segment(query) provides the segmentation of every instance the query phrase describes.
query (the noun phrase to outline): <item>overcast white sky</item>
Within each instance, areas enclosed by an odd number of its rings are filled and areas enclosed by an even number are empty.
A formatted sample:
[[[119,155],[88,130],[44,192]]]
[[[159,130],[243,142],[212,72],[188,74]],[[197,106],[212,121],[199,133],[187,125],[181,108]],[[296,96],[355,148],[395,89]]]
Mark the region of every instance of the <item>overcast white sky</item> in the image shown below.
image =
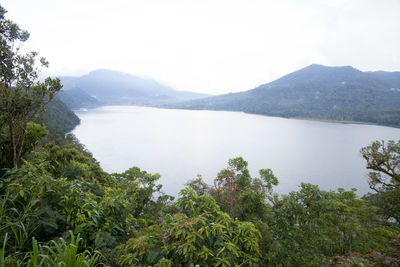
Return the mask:
[[[195,0],[6,0],[2,0],[1,5],[8,10],[8,17],[32,34],[30,40],[24,45],[24,49],[35,50],[51,62],[47,74],[56,75],[81,75],[95,69],[105,68],[154,78],[179,90],[188,90],[215,94],[248,90],[313,63],[333,66],[350,65],[361,70],[375,70],[400,71],[400,0]]]

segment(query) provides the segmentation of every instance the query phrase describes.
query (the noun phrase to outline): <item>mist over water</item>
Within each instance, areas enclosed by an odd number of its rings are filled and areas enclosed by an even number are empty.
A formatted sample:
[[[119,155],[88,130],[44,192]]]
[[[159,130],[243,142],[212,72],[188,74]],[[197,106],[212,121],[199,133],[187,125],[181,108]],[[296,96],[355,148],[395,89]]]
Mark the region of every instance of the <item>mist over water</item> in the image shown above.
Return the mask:
[[[237,112],[176,110],[131,106],[106,106],[77,113],[82,122],[73,132],[77,137],[92,153],[107,172],[122,172],[135,165],[151,173],[160,173],[164,192],[176,196],[186,182],[201,174],[206,182],[211,184],[219,171],[227,166],[228,159],[241,156],[249,163],[249,168],[252,176],[258,176],[258,169],[270,168],[278,178],[280,183],[276,188],[277,193],[286,193],[297,189],[301,182],[307,182],[319,185],[323,190],[335,190],[340,187],[347,189],[357,188],[359,196],[369,191],[366,175],[365,161],[360,154],[360,149],[376,140],[400,140],[400,129],[380,126],[334,123],[289,119],[247,114]]]

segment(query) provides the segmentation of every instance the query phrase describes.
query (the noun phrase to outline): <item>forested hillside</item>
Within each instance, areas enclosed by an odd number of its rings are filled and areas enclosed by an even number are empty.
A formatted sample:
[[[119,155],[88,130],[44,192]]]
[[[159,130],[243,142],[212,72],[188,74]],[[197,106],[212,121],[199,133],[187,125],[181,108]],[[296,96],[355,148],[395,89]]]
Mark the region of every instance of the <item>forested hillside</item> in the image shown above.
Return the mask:
[[[244,92],[221,95],[167,106],[174,108],[222,110],[241,111],[251,113],[293,118],[305,118],[325,120],[350,121],[382,124],[399,127],[400,123],[400,72],[362,72],[351,67],[328,67],[314,64],[285,76],[272,82]]]
[[[398,266],[400,262],[400,168],[400,141],[375,142],[361,149],[361,154],[367,163],[369,184],[374,193],[359,198],[353,190],[322,191],[317,185],[301,184],[298,190],[282,196],[273,191],[279,180],[269,168],[261,169],[257,177],[250,176],[247,162],[240,157],[229,160],[228,165],[217,174],[212,185],[205,184],[201,177],[189,181],[176,200],[162,193],[162,186],[158,184],[160,174],[150,174],[135,166],[122,173],[106,173],[85,147],[72,135],[57,135],[57,140],[52,138],[56,130],[68,131],[76,121],[67,108],[54,98],[61,89],[60,79],[39,80],[39,69],[47,65],[44,59],[40,60],[36,53],[22,54],[14,48],[28,39],[29,35],[5,17],[6,11],[0,6],[1,59],[0,84],[0,266],[183,266]],[[38,120],[44,113],[47,107],[47,118]]]
[[[73,130],[80,122],[80,120],[75,113],[68,108],[58,97],[56,97],[45,105],[45,112],[37,117],[34,121],[40,124],[44,125],[48,132],[48,138],[55,142],[62,142],[65,138],[65,134]]]
[[[57,130],[65,133],[71,131],[80,123],[80,119],[61,101],[56,97],[45,106],[46,110],[42,117],[43,123],[48,127],[53,128]]]
[[[101,102],[94,97],[93,97],[89,95],[84,91],[78,88],[74,87],[69,89],[59,92],[58,97],[61,101],[71,109],[88,108],[93,108],[97,107],[101,105]]]

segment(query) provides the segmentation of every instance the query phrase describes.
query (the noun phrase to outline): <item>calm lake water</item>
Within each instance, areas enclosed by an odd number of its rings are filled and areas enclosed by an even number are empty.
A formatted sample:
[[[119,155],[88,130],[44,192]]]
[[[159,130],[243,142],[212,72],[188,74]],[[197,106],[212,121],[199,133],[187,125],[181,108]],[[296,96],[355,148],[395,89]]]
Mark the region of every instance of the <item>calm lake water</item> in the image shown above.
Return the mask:
[[[377,140],[400,140],[400,129],[378,126],[319,122],[271,117],[233,112],[176,110],[131,106],[105,106],[100,108],[76,112],[82,122],[73,132],[77,137],[93,154],[107,172],[121,172],[133,166],[137,166],[151,173],[159,173],[163,176],[160,181],[165,193],[176,195],[188,180],[196,178],[197,174],[201,174],[206,182],[211,184],[219,171],[226,167],[228,159],[241,156],[248,162],[252,176],[258,176],[258,169],[271,168],[281,183],[276,188],[276,192],[283,193],[298,189],[300,182],[307,182],[319,185],[323,190],[335,190],[340,187],[347,189],[357,188],[360,195],[368,192],[365,163],[359,152],[361,148]]]

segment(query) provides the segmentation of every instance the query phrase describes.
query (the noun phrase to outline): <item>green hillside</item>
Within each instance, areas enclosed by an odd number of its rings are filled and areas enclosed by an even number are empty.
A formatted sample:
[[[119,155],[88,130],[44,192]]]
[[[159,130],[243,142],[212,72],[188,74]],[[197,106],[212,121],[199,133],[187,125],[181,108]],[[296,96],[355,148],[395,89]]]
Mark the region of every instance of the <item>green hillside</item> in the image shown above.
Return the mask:
[[[305,118],[326,120],[353,121],[395,126],[400,126],[400,72],[363,72],[349,66],[343,67],[328,67],[314,64],[285,76],[272,82],[244,92],[227,94],[167,106],[174,108],[242,111],[244,112],[274,116],[296,118]]]
[[[74,129],[74,127],[80,123],[80,119],[61,101],[56,97],[50,102],[46,106],[46,112],[43,117],[44,121],[47,126],[66,133]]]

